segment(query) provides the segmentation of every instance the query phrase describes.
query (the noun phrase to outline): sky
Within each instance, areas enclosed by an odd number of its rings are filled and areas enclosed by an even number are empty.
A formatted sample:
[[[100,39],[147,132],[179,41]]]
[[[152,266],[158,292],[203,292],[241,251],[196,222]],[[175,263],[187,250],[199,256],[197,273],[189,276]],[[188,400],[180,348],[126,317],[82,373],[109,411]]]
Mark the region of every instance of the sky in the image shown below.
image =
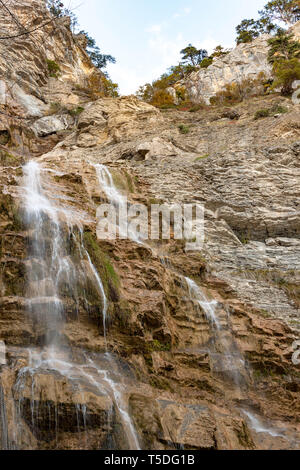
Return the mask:
[[[103,53],[110,54],[116,58],[118,63],[109,65],[107,69],[113,81],[119,84],[121,94],[125,95],[135,93],[140,86],[157,78],[171,66],[177,64],[180,60],[180,50],[192,43],[195,47],[208,49],[209,54],[219,43],[225,47],[233,47],[235,43],[235,27],[245,18],[258,17],[258,11],[266,4],[266,0],[111,0],[65,0],[65,7],[70,6],[79,18],[80,28],[85,30],[96,39],[98,45]]]

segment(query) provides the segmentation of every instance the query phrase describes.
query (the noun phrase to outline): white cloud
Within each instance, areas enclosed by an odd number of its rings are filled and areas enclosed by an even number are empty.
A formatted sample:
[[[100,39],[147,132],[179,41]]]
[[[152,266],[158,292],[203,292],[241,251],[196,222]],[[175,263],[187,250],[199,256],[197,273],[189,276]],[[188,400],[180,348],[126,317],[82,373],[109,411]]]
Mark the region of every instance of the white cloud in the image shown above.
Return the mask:
[[[175,19],[180,18],[186,16],[190,14],[192,10],[190,7],[185,7],[184,9],[179,12],[174,13],[172,17],[172,19]]]
[[[154,25],[153,25],[146,29],[146,32],[151,33],[159,33],[162,29],[162,25],[160,24],[156,24]]]
[[[120,63],[116,63],[108,66],[108,71],[113,81],[121,84],[120,89],[120,93],[123,95],[127,95],[134,94],[138,89],[142,85],[149,81],[149,76],[147,76],[143,70],[128,66]]]

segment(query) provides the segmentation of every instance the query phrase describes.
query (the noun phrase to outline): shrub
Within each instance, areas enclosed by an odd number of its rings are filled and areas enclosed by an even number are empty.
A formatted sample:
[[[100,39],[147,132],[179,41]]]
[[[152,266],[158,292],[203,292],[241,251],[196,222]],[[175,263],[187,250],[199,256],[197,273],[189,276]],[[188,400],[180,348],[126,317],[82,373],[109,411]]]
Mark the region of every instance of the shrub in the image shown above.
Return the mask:
[[[292,85],[295,80],[300,80],[300,61],[296,58],[292,58],[294,59],[282,60],[278,61],[274,63],[273,69],[275,77],[274,82],[271,89],[281,88],[281,94],[285,96],[290,95],[293,91]]]
[[[283,114],[288,112],[288,109],[283,106],[282,106],[278,104],[273,105],[271,108],[258,110],[255,114],[255,115],[254,119],[257,120],[263,118],[274,116],[278,114]]]
[[[149,103],[159,108],[167,106],[171,107],[174,106],[173,97],[166,91],[162,89],[160,90],[155,91],[152,99]]]
[[[211,58],[204,58],[200,65],[200,68],[207,68],[213,63],[213,59]]]
[[[178,127],[181,134],[187,134],[191,131],[190,130],[189,126],[183,125],[185,124],[180,124]]]
[[[75,117],[81,114],[84,110],[84,108],[80,106],[77,107],[71,110],[69,110],[69,114],[74,117]]]
[[[186,98],[186,91],[185,87],[181,86],[177,86],[175,90],[176,91],[176,95],[178,100],[184,102]]]
[[[275,115],[276,114],[284,114],[288,112],[288,109],[285,107],[281,105],[277,104],[275,105],[271,108],[271,112]]]
[[[218,92],[215,96],[210,99],[211,105],[232,105],[240,102],[247,98],[251,97],[264,95],[266,91],[266,86],[267,82],[265,74],[263,72],[258,75],[256,79],[246,78],[240,82],[235,83],[227,84],[224,89]]]
[[[58,78],[59,74],[59,73],[61,70],[59,66],[55,61],[47,59],[48,72],[49,72],[50,77],[54,78]]]
[[[113,82],[109,77],[102,77],[102,82],[104,86],[106,96],[109,96],[115,98],[119,96],[118,85],[118,84]]]
[[[233,83],[231,84],[227,84],[224,89],[218,92],[215,96],[210,98],[210,101],[212,105],[233,104],[240,102],[242,100],[240,94],[239,88],[237,83]]]
[[[270,115],[270,110],[268,109],[260,109],[262,110],[258,110],[255,114],[255,115],[254,119],[257,120],[263,118],[269,117]]]
[[[189,110],[189,112],[193,113],[199,111],[204,110],[208,108],[208,105],[203,101],[205,100],[201,100],[200,102],[196,104],[192,104],[192,106]]]

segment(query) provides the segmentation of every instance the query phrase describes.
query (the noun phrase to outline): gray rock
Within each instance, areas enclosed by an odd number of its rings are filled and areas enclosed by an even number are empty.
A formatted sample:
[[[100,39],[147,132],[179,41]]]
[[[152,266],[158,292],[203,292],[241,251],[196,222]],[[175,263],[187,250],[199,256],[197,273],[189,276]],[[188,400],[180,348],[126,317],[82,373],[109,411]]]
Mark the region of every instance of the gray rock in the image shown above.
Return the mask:
[[[31,127],[31,128],[38,137],[44,137],[69,128],[74,123],[74,119],[69,115],[64,115],[58,116],[46,116],[36,121]]]

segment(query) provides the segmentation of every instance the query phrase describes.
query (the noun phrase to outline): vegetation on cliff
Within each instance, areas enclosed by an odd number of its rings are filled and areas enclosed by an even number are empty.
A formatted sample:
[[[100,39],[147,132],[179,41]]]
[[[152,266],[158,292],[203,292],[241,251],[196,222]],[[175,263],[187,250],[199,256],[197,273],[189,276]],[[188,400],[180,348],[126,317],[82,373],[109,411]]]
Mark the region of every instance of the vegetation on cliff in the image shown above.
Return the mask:
[[[104,76],[102,81],[103,83],[105,92],[107,96],[116,97],[118,96],[118,85],[112,81],[105,69],[109,63],[116,63],[116,59],[111,55],[102,53],[94,38],[91,37],[88,32],[82,30],[75,35],[84,39],[85,47],[86,51],[95,67],[103,72]],[[79,25],[78,19],[74,12],[70,8],[66,8],[61,0],[46,0],[46,4],[51,14],[58,18],[65,17],[69,17],[71,28],[74,35]],[[58,70],[53,71],[51,67],[50,71],[56,79]]]
[[[299,0],[274,0],[268,2],[262,11],[258,12],[261,18],[257,20],[253,19],[245,19],[236,27],[237,35],[237,44],[253,42],[252,41],[264,33],[279,33],[283,30],[278,23],[282,24],[283,23],[290,26],[300,20],[300,5]]]
[[[259,12],[260,20],[244,19],[237,27],[237,45],[244,43],[250,43],[264,33],[273,34],[268,43],[270,47],[268,59],[273,68],[273,81],[269,80],[263,72],[259,73],[255,79],[245,78],[238,83],[234,82],[226,85],[223,90],[217,92],[215,96],[210,99],[212,105],[231,105],[251,96],[257,96],[276,91],[280,88],[282,95],[286,96],[292,94],[292,85],[294,81],[300,79],[300,67],[299,63],[300,45],[298,41],[282,27],[282,23],[289,26],[297,22],[300,18],[300,0],[275,0],[267,3],[263,10]],[[182,59],[178,65],[172,67],[157,80],[140,87],[137,94],[139,98],[161,109],[176,107],[191,110],[193,106],[188,97],[184,84],[192,73],[209,67],[215,60],[226,55],[231,51],[226,50],[220,45],[216,47],[213,53],[209,56],[207,51],[202,49],[199,50],[190,43],[186,48],[181,51]]]

